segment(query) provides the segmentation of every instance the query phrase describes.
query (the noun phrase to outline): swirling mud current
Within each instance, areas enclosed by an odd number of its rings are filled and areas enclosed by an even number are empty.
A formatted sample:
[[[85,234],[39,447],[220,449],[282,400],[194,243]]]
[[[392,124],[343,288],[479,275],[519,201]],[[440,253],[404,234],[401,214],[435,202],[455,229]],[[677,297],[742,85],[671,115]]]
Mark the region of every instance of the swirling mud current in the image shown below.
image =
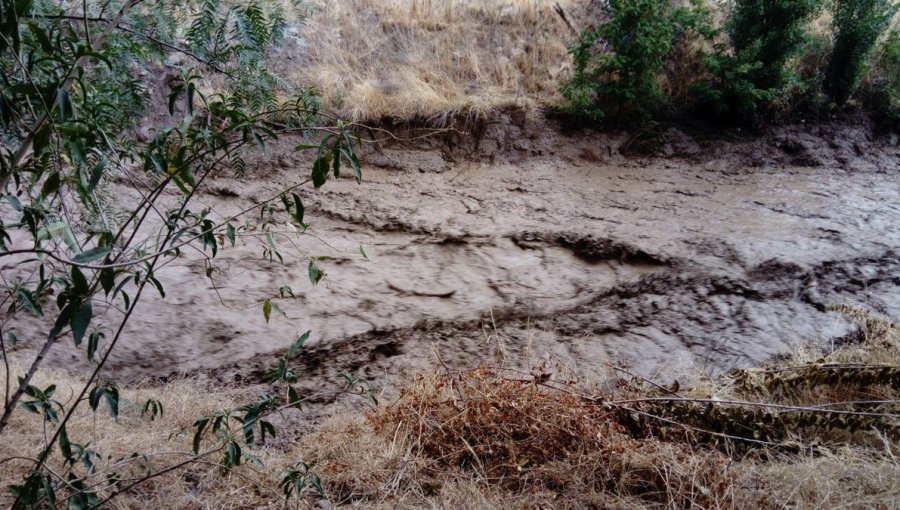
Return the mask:
[[[168,290],[165,299],[149,294],[110,361],[108,376],[128,379],[202,374],[227,381],[259,382],[297,333],[312,329],[312,338],[297,362],[302,387],[319,389],[345,372],[387,387],[400,374],[430,366],[437,357],[449,367],[506,357],[559,360],[588,374],[609,361],[625,362],[640,374],[675,374],[694,363],[721,370],[760,362],[803,340],[835,341],[852,332],[852,325],[825,310],[829,304],[853,303],[895,316],[900,315],[900,172],[897,147],[841,148],[838,138],[826,154],[806,154],[798,160],[796,146],[706,147],[703,158],[676,145],[672,156],[627,160],[607,139],[558,137],[540,143],[524,138],[511,147],[493,148],[504,156],[467,159],[443,150],[386,149],[366,155],[364,183],[339,178],[318,191],[303,189],[310,235],[277,238],[285,263],[262,261],[260,238],[250,231],[214,259],[211,279],[203,257],[190,252],[158,274]],[[219,178],[209,186],[203,202],[222,218],[305,177],[310,161],[287,153],[262,159],[246,180]],[[76,368],[86,363],[82,352],[60,343],[49,364]],[[276,301],[284,315],[274,314],[267,325],[259,303],[289,285],[297,297]],[[316,288],[309,284],[306,257],[327,257],[319,263],[328,275]]]

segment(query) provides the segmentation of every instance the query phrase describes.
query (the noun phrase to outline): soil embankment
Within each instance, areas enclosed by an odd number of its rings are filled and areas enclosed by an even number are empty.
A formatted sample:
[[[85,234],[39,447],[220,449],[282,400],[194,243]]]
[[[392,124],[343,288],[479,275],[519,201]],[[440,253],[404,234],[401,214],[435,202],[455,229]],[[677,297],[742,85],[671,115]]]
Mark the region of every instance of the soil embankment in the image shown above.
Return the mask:
[[[193,253],[167,267],[158,275],[167,287],[167,299],[149,296],[111,360],[111,375],[161,377],[202,372],[227,380],[259,381],[298,332],[313,330],[313,340],[298,361],[301,385],[320,389],[345,371],[386,386],[401,372],[427,365],[437,351],[445,364],[480,361],[502,349],[505,353],[555,357],[588,372],[610,360],[624,360],[641,374],[672,373],[697,360],[722,369],[759,362],[780,352],[793,340],[838,338],[851,332],[848,324],[824,310],[829,303],[857,303],[897,317],[900,311],[900,153],[892,140],[873,141],[864,128],[787,129],[752,139],[703,143],[671,130],[658,156],[627,159],[620,150],[635,145],[627,138],[596,134],[563,135],[501,123],[481,130],[477,141],[429,142],[430,147],[383,147],[366,154],[363,185],[348,179],[332,181],[319,191],[303,190],[311,236],[276,238],[285,256],[284,264],[261,261],[262,247],[257,236],[246,235],[215,258],[211,281],[203,258]],[[202,202],[223,217],[306,177],[310,163],[303,156],[277,152],[264,156],[243,182],[224,177],[212,183]],[[260,301],[291,285],[297,298],[278,302],[286,315],[264,322]],[[327,279],[315,289],[309,286],[306,256],[323,256]],[[61,345],[50,362],[55,366],[83,364],[83,354]]]

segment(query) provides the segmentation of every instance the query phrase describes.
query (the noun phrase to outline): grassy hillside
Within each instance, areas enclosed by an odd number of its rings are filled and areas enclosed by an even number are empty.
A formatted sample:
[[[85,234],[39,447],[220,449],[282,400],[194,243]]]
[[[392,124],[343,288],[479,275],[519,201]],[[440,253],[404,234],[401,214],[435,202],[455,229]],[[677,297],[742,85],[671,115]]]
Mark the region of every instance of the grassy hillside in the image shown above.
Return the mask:
[[[607,21],[609,14],[596,2],[529,0],[351,0],[344,2],[309,1],[304,26],[297,31],[299,45],[286,52],[283,73],[288,80],[313,86],[321,92],[326,109],[355,121],[412,120],[442,124],[453,118],[485,118],[493,112],[513,107],[535,115],[539,110],[566,106],[561,90],[574,73],[570,48],[578,42],[578,32]],[[658,80],[662,92],[681,108],[692,99],[694,85],[713,79],[702,54],[728,53],[726,33],[727,17],[722,3],[698,2],[710,12],[710,27],[723,30],[709,39],[693,31],[672,47]],[[826,8],[805,24],[803,42],[786,64],[794,78],[774,101],[778,110],[796,110],[803,95],[819,89],[818,76],[825,71],[834,42],[831,11]],[[884,87],[891,71],[874,64],[863,86],[867,96]],[[609,55],[616,43],[604,40],[593,45],[592,53]],[[900,17],[894,16],[891,31],[900,27]],[[566,14],[566,21],[553,9],[557,4]],[[881,53],[874,55],[873,62],[879,62]],[[677,2],[686,7],[692,2]]]
[[[293,80],[314,85],[323,93],[326,107],[357,121],[383,118],[441,120],[459,115],[478,117],[497,109],[514,106],[533,112],[538,107],[557,104],[560,99],[559,86],[570,68],[567,46],[573,35],[552,8],[553,3],[541,0],[502,0],[486,2],[477,0],[351,0],[344,2],[312,2],[313,8],[302,32],[308,56],[299,61],[295,69],[286,70],[286,75]],[[565,0],[560,4],[571,9],[576,2]]]

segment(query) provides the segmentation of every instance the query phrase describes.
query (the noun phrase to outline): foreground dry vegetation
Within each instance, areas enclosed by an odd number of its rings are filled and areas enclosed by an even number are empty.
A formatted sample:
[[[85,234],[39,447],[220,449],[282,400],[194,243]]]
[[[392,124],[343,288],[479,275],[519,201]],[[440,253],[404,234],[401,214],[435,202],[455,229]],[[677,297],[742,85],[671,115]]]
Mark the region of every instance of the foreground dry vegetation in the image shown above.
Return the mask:
[[[338,415],[303,437],[279,437],[251,453],[257,459],[226,473],[219,463],[223,452],[211,450],[201,460],[163,473],[151,468],[174,465],[173,459],[191,459],[191,425],[196,416],[235,406],[252,395],[253,389],[215,391],[197,380],[125,389],[118,422],[83,407],[70,426],[72,436],[92,438],[87,448],[96,450],[94,483],[102,488],[113,471],[127,484],[153,472],[157,475],[111,502],[117,508],[163,505],[169,508],[323,507],[323,500],[334,506],[377,508],[585,508],[783,508],[892,507],[900,498],[900,462],[896,457],[900,411],[900,329],[886,319],[854,308],[840,308],[859,323],[859,334],[827,353],[809,345],[763,367],[735,371],[725,377],[694,377],[683,388],[665,387],[613,366],[604,382],[588,384],[563,367],[544,363],[526,371],[496,366],[457,372],[442,368],[406,382],[398,398],[365,412]],[[0,467],[0,478],[12,481],[25,474],[30,462],[16,454],[38,449],[45,439],[39,415],[17,413],[0,451],[0,458],[11,458]],[[302,467],[303,499],[284,502],[279,485],[285,469]],[[59,382],[58,395],[70,395],[81,383],[62,374],[45,372],[42,377]],[[159,398],[165,412],[153,421],[134,403]],[[48,461],[50,470],[61,477],[66,469],[57,454]]]

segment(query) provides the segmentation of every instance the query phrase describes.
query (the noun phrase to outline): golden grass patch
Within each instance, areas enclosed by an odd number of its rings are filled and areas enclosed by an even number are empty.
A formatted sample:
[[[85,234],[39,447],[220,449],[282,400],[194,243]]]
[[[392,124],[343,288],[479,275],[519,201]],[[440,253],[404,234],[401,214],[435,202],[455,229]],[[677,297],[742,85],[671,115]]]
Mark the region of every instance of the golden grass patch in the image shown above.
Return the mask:
[[[303,29],[303,46],[308,53],[296,69],[285,70],[285,76],[296,82],[314,86],[322,92],[326,108],[355,121],[379,120],[386,118],[405,120],[417,119],[439,124],[455,117],[484,117],[495,111],[513,106],[528,110],[558,103],[561,80],[571,68],[566,47],[572,36],[571,31],[553,10],[553,2],[537,0],[350,0],[337,2],[316,0]],[[561,0],[566,9],[575,6],[574,0]]]

